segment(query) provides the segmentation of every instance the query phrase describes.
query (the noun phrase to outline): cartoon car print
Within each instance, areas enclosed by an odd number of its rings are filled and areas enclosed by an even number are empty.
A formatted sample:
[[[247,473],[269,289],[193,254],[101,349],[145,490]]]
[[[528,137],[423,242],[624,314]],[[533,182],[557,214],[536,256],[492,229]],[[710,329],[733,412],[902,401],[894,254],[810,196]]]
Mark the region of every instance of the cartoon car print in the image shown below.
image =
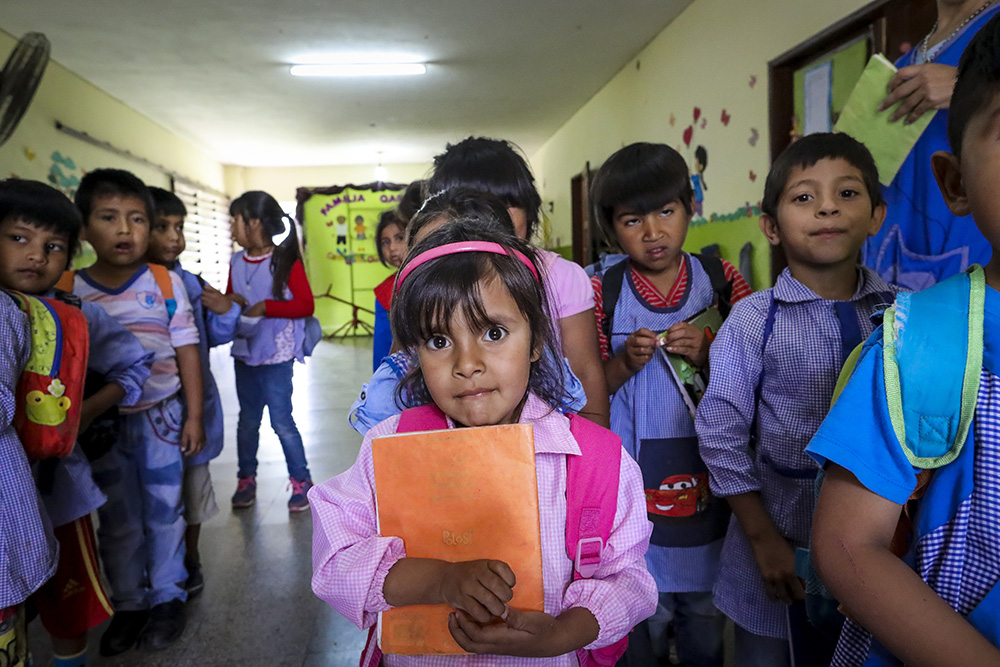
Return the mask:
[[[697,474],[681,474],[669,476],[662,481],[658,489],[646,489],[647,511],[650,514],[671,517],[691,517],[707,509],[709,494],[707,472]]]

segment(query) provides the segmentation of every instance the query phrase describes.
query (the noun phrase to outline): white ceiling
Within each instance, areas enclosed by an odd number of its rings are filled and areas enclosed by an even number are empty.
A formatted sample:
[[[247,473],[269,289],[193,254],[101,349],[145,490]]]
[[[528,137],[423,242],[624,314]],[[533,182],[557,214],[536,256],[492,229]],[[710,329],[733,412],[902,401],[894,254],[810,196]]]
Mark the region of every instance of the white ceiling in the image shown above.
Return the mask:
[[[53,43],[53,58],[118,99],[199,146],[220,162],[248,166],[294,166],[426,162],[447,143],[471,134],[510,138],[530,154],[693,0],[509,0],[505,2],[467,0],[0,0],[0,27],[18,37],[28,31],[43,31]],[[296,78],[288,75],[288,64],[309,54],[384,51],[416,55],[429,63],[424,76],[341,79]]]

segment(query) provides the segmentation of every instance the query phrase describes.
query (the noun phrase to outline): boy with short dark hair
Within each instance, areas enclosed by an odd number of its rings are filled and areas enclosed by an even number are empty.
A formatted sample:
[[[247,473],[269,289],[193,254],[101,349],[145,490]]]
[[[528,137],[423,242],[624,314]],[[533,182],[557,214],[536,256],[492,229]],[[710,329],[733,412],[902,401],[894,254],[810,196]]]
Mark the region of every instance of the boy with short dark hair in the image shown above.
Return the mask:
[[[157,187],[149,187],[156,208],[146,257],[152,262],[163,265],[181,277],[190,302],[199,335],[199,346],[204,392],[204,417],[206,445],[197,455],[185,457],[183,492],[187,526],[185,534],[186,551],[185,564],[188,575],[184,586],[190,598],[203,590],[204,582],[198,546],[201,524],[219,513],[208,463],[220,454],[224,443],[224,422],[220,396],[209,364],[209,348],[232,341],[241,312],[240,307],[200,277],[182,268],[178,258],[187,246],[183,228],[188,209],[176,194]]]
[[[24,601],[54,574],[57,566],[57,546],[47,514],[44,510],[34,483],[24,448],[13,425],[16,402],[16,390],[20,376],[29,358],[32,336],[28,319],[8,294],[0,290],[0,652],[11,664],[22,665],[26,659],[27,639],[25,628]],[[8,228],[19,218],[17,211],[0,209],[0,243],[17,242],[19,236]],[[0,253],[0,263],[5,259]]]
[[[132,405],[140,396],[154,356],[143,349],[138,340],[99,306],[53,290],[72,258],[82,226],[81,214],[65,195],[44,183],[13,179],[0,182],[0,288],[11,289],[30,295],[67,300],[80,307],[86,319],[89,337],[88,374],[96,378],[93,391],[85,394],[81,409],[80,433],[83,437],[95,418],[116,404]],[[55,667],[76,667],[85,663],[88,631],[110,617],[113,613],[101,580],[90,573],[99,571],[91,513],[105,503],[105,497],[94,483],[85,451],[77,444],[68,456],[37,462],[32,467],[44,506],[60,546],[58,567],[54,575],[33,598],[43,625],[52,637]]]
[[[154,206],[147,187],[130,172],[101,168],[88,173],[82,180],[75,197],[84,219],[84,238],[92,245],[97,256],[96,264],[75,274],[74,294],[100,305],[138,338],[144,347],[157,355],[137,405],[124,410],[120,436],[110,452],[93,462],[94,478],[109,500],[100,510],[99,546],[117,612],[101,643],[102,654],[111,655],[127,650],[140,639],[145,648],[155,650],[169,645],[183,634],[186,571],[184,567],[183,457],[195,455],[204,446],[203,395],[198,332],[182,280],[175,274],[169,274],[166,294],[145,258]],[[178,395],[182,390],[187,404],[186,416]]]
[[[871,270],[858,265],[859,250],[866,239],[877,231],[885,216],[874,159],[863,145],[844,134],[813,134],[798,140],[778,156],[766,180],[760,227],[771,245],[780,246],[789,262],[772,289],[756,293],[734,307],[711,347],[711,381],[698,409],[696,424],[701,454],[709,470],[712,492],[727,499],[734,513],[722,552],[720,573],[714,589],[716,605],[736,624],[736,665],[790,665],[789,626],[808,628],[802,608],[803,585],[795,571],[795,548],[808,547],[818,468],[804,450],[827,412],[837,377],[846,357],[873,329],[870,316],[892,300],[895,292]],[[819,652],[830,653],[834,639],[817,633],[808,640]]]
[[[723,308],[751,293],[750,287],[729,262],[698,258],[681,251],[693,212],[693,192],[686,163],[676,151],[662,144],[636,143],[619,150],[604,163],[594,178],[591,198],[602,222],[628,255],[617,264],[600,270],[592,279],[599,339],[611,401],[611,427],[642,468],[649,516],[654,526],[646,561],[660,592],[658,614],[647,622],[653,651],[660,660],[668,658],[667,625],[674,625],[678,657],[683,664],[701,667],[723,665],[723,618],[713,605],[711,594],[728,513],[725,503],[709,497],[706,470],[699,456],[692,417],[659,347],[687,358],[696,368],[706,366],[709,340],[703,331],[686,321],[713,305]],[[639,652],[643,642],[633,642],[629,659],[644,662],[651,659]]]
[[[823,579],[853,619],[846,622],[835,656],[835,665],[1000,665],[1000,520],[996,509],[1000,491],[1000,366],[996,353],[1000,331],[1000,148],[1000,18],[993,18],[976,34],[962,56],[947,121],[951,153],[935,152],[931,164],[945,201],[955,216],[970,215],[994,251],[988,266],[946,280],[908,299],[898,299],[884,326],[867,341],[849,381],[807,450],[827,469],[814,525],[813,557]],[[896,430],[898,419],[889,405],[900,405],[905,416],[922,390],[939,405],[927,404],[934,413],[920,412],[951,455],[933,464],[911,456],[912,437],[925,438],[922,415],[920,428]],[[960,396],[974,406],[974,420],[958,423],[955,434],[964,437],[964,446],[956,450],[945,425],[958,410],[947,399],[954,384],[972,386]],[[903,549],[894,537],[904,505],[914,519]],[[921,368],[913,360],[928,360],[934,365],[930,378],[920,378]],[[914,391],[886,391],[899,382]],[[886,373],[892,364],[898,371],[895,379]],[[975,335],[970,323],[978,321],[981,332]],[[919,304],[936,306],[921,313]]]

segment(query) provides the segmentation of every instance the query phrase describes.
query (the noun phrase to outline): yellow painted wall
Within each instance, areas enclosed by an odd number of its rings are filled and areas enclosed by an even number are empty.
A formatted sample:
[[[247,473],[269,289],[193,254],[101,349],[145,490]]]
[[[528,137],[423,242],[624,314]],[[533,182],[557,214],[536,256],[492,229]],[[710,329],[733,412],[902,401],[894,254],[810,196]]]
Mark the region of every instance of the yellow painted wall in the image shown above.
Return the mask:
[[[709,186],[704,203],[705,215],[730,216],[760,201],[769,161],[767,62],[865,5],[867,0],[831,0],[805,3],[800,0],[756,0],[750,3],[727,0],[696,0],[633,59],[530,158],[547,208],[552,201],[550,245],[569,245],[571,237],[570,179],[589,161],[595,171],[612,152],[634,141],[662,142],[679,149],[691,165],[696,145],[706,145],[709,164],[704,176]],[[755,287],[763,287],[768,279],[767,247],[757,228],[756,215],[735,220],[692,227],[686,249],[695,250],[714,242],[721,244],[724,258],[735,261],[740,246],[749,238],[755,241]],[[684,146],[684,130],[692,126],[691,147]],[[728,124],[723,124],[723,111],[729,116]],[[701,111],[695,123],[695,106]]]
[[[352,184],[363,185],[375,181],[374,173],[375,165],[349,165],[345,166],[265,168],[229,166],[225,167],[226,191],[234,197],[247,190],[262,190],[270,193],[279,201],[294,201],[297,187],[316,187],[341,186]],[[429,172],[432,165],[428,164],[390,164],[385,166],[387,173],[386,182],[407,184],[412,181],[425,178]]]
[[[55,43],[53,55],[30,107],[13,135],[0,149],[0,177],[16,176],[48,182],[69,191],[73,181],[87,171],[103,167],[116,167],[130,170],[149,184],[167,187],[169,178],[160,172],[88,144],[57,131],[54,124],[56,120],[214,188],[222,189],[224,185],[222,165],[196,146],[172,133],[57,63],[59,51]],[[0,29],[0,57],[5,60],[16,44],[16,38]],[[49,175],[58,180],[55,168],[67,179],[60,183],[53,183]]]

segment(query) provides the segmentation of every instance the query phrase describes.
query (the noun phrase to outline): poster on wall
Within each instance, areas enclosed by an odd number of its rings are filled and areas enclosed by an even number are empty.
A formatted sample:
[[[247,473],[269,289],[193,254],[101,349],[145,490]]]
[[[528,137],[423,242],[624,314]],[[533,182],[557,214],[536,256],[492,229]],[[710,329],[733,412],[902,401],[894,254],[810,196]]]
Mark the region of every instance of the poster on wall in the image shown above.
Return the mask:
[[[322,188],[299,188],[297,192],[297,217],[302,223],[306,271],[316,300],[316,313],[326,335],[370,335],[374,320],[374,288],[395,270],[379,262],[374,236],[380,213],[396,206],[406,188],[405,184],[379,183]]]

